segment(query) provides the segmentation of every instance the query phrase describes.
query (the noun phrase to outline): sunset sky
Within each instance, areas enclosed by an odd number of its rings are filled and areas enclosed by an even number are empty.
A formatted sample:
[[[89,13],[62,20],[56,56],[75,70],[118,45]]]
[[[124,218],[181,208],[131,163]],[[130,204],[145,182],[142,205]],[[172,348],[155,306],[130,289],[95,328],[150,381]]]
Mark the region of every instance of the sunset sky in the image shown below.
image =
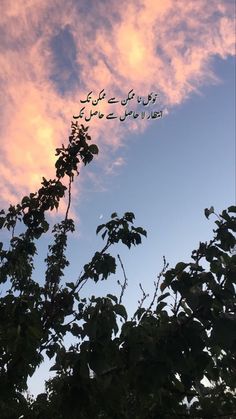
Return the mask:
[[[102,244],[100,239],[95,237],[96,226],[109,219],[110,214],[116,210],[121,216],[125,211],[134,211],[137,223],[147,229],[148,237],[142,245],[131,251],[119,247],[113,254],[120,253],[130,282],[125,301],[132,313],[140,296],[137,283],[142,282],[145,290],[152,293],[155,276],[162,268],[162,255],[172,265],[181,260],[187,260],[194,248],[211,237],[213,221],[207,221],[203,214],[205,208],[213,205],[218,212],[235,203],[235,2],[215,0],[133,0],[129,1],[97,0],[1,0],[0,27],[0,74],[1,106],[0,129],[1,144],[0,153],[0,204],[4,208],[20,199],[23,194],[36,191],[40,185],[41,178],[54,176],[54,148],[67,141],[72,115],[77,115],[83,106],[80,102],[91,91],[95,99],[103,88],[107,95],[95,108],[106,115],[114,109],[119,115],[127,109],[138,111],[137,95],[146,98],[151,91],[158,93],[158,102],[142,111],[163,110],[163,118],[154,120],[128,117],[126,121],[93,118],[87,124],[94,143],[98,144],[100,151],[98,158],[82,171],[74,186],[72,212],[78,223],[76,233],[69,246],[71,265],[66,274],[66,279],[76,279],[82,267]],[[119,292],[115,281],[110,280],[99,288],[90,285],[85,292]],[[107,104],[107,98],[115,97],[121,102],[132,88],[136,95],[127,106]],[[36,275],[40,278],[43,267],[41,261],[45,257],[49,237],[42,239],[41,248],[43,255],[36,268]],[[32,389],[37,392],[37,385],[33,382]]]

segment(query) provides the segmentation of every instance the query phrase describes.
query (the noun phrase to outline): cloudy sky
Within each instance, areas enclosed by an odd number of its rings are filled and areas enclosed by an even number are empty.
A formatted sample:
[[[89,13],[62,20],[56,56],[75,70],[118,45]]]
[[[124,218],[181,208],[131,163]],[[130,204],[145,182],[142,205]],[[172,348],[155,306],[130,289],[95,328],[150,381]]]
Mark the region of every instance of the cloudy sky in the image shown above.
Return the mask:
[[[82,106],[80,102],[91,91],[94,100],[104,88],[107,97],[92,108],[106,115],[114,110],[118,116],[126,109],[139,110],[137,96],[144,98],[151,92],[158,92],[158,99],[151,110],[164,110],[163,118],[154,120],[129,117],[124,121],[93,117],[88,123],[93,140],[99,146],[100,152],[96,161],[82,171],[74,186],[73,215],[78,219],[78,228],[69,248],[72,261],[68,277],[75,279],[83,265],[101,243],[93,237],[96,226],[107,219],[113,211],[134,211],[138,223],[148,230],[148,238],[143,245],[129,253],[119,248],[130,280],[127,298],[130,309],[134,308],[138,297],[137,285],[141,281],[150,293],[156,272],[161,269],[163,254],[171,264],[188,257],[198,242],[210,239],[212,224],[203,217],[203,209],[212,205],[219,211],[235,202],[235,20],[235,2],[230,0],[132,0],[128,1],[62,0],[1,0],[0,29],[0,98],[1,106],[0,129],[1,144],[0,153],[0,202],[3,207],[15,202],[24,194],[37,190],[42,176],[49,177],[54,175],[54,149],[67,139],[73,115],[78,115]],[[125,99],[132,88],[136,95],[127,106],[108,104],[107,98]],[[89,115],[90,108],[91,102],[85,105]],[[49,243],[45,237],[42,248]]]

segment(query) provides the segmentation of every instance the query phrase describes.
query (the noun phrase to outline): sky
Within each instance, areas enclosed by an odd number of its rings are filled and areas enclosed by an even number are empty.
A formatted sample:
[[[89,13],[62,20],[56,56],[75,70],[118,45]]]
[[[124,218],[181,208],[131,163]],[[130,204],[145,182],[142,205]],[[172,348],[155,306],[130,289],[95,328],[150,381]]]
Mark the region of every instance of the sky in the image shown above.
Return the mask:
[[[103,89],[107,96],[96,105],[86,104],[86,112],[97,110],[106,115],[113,112],[120,117],[126,109],[139,112],[138,95],[145,101],[151,92],[158,94],[156,103],[141,109],[147,112],[163,110],[163,117],[154,120],[129,117],[124,121],[94,117],[86,124],[83,118],[77,120],[88,126],[93,142],[99,145],[99,156],[87,167],[83,168],[73,187],[73,201],[71,213],[77,222],[76,234],[70,240],[68,252],[71,264],[66,273],[66,279],[76,280],[83,266],[102,245],[101,239],[94,236],[97,225],[107,221],[114,210],[121,216],[127,210],[136,214],[136,224],[146,228],[148,235],[142,245],[130,251],[120,246],[113,253],[121,255],[129,281],[129,287],[124,301],[131,313],[135,310],[140,294],[137,284],[142,283],[145,290],[151,294],[157,273],[161,270],[163,254],[171,266],[181,260],[188,260],[197,243],[211,239],[214,221],[204,218],[204,208],[214,206],[217,213],[235,202],[235,2],[215,0],[165,0],[98,1],[66,0],[1,0],[0,33],[0,100],[1,106],[0,129],[0,175],[1,179],[0,198],[1,208],[17,202],[24,194],[37,190],[43,177],[54,177],[55,148],[67,140],[73,115],[79,115],[82,106],[81,101],[90,93],[95,100]],[[90,284],[84,294],[95,293],[119,292],[116,282],[122,273],[119,268],[117,277],[96,287]],[[48,235],[40,242],[42,257],[38,259],[35,273],[40,282],[43,271],[43,262],[50,239]],[[132,88],[136,96],[125,106],[120,104]],[[32,392],[39,392],[42,369],[36,382],[31,382]],[[108,99],[114,97],[120,101],[118,105],[108,104]]]

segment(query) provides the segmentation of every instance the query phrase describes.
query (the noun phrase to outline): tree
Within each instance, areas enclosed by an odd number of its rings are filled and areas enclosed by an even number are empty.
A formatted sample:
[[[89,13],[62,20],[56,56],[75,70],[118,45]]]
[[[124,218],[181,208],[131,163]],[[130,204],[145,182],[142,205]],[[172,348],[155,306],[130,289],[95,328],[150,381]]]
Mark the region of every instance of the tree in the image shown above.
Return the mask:
[[[8,250],[0,242],[0,281],[3,285],[0,301],[0,409],[2,418],[75,419],[101,418],[105,419],[204,418],[234,418],[236,414],[235,390],[236,384],[236,317],[235,308],[236,256],[233,251],[236,244],[236,207],[232,206],[217,216],[213,239],[208,243],[200,243],[199,248],[192,252],[191,261],[187,263],[180,262],[171,270],[164,258],[164,266],[155,283],[155,291],[150,302],[144,305],[147,296],[143,290],[141,300],[134,315],[129,319],[122,301],[127,284],[127,279],[122,261],[113,257],[108,251],[110,247],[120,242],[129,247],[140,244],[147,231],[134,225],[135,214],[127,211],[121,219],[115,212],[111,216],[111,220],[101,225],[97,229],[105,244],[83,268],[78,280],[63,284],[63,271],[69,263],[65,255],[68,233],[74,232],[74,222],[69,217],[74,177],[79,171],[80,164],[88,164],[98,152],[97,145],[91,144],[88,128],[73,122],[68,146],[56,149],[56,177],[52,180],[43,179],[41,189],[24,197],[18,205],[10,205],[8,211],[1,211],[0,228],[9,230],[11,236]],[[46,218],[48,211],[56,210],[67,191],[68,203],[64,219],[51,228],[55,239],[48,249],[44,283],[40,284],[33,279],[34,258],[37,252],[36,241],[49,231],[49,223]],[[120,296],[111,295],[81,298],[80,291],[90,280],[97,282],[105,280],[116,271],[117,261],[121,264],[124,276]],[[46,383],[46,391],[35,398],[27,395],[27,380],[46,357],[54,360],[55,377]],[[66,334],[73,334],[73,344],[67,350],[64,340]],[[18,236],[14,233],[19,223],[22,231]],[[215,209],[205,210],[207,219]],[[67,178],[69,183],[67,187],[61,182]]]

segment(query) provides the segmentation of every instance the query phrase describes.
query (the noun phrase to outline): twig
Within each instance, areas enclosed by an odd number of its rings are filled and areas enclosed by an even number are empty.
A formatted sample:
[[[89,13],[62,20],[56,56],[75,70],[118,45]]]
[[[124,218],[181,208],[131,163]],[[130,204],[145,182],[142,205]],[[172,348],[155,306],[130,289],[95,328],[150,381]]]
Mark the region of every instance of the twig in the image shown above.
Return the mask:
[[[123,272],[124,278],[124,282],[122,285],[118,279],[118,283],[121,287],[121,292],[119,300],[119,304],[121,304],[123,296],[124,296],[124,292],[128,284],[128,279],[125,272],[124,266],[121,259],[119,253],[117,256],[121,266]]]
[[[139,306],[138,308],[142,308],[143,304],[145,300],[145,299],[149,297],[149,294],[146,294],[145,291],[144,291],[141,283],[139,283],[139,286],[142,292],[142,297],[140,301],[139,302],[138,300]]]
[[[154,293],[153,298],[147,310],[150,312],[154,304],[157,297],[158,288],[159,288],[160,281],[162,277],[166,271],[169,265],[166,261],[165,256],[163,256],[163,267],[161,271],[158,275],[157,277],[157,281],[158,282],[154,281],[155,290]]]

